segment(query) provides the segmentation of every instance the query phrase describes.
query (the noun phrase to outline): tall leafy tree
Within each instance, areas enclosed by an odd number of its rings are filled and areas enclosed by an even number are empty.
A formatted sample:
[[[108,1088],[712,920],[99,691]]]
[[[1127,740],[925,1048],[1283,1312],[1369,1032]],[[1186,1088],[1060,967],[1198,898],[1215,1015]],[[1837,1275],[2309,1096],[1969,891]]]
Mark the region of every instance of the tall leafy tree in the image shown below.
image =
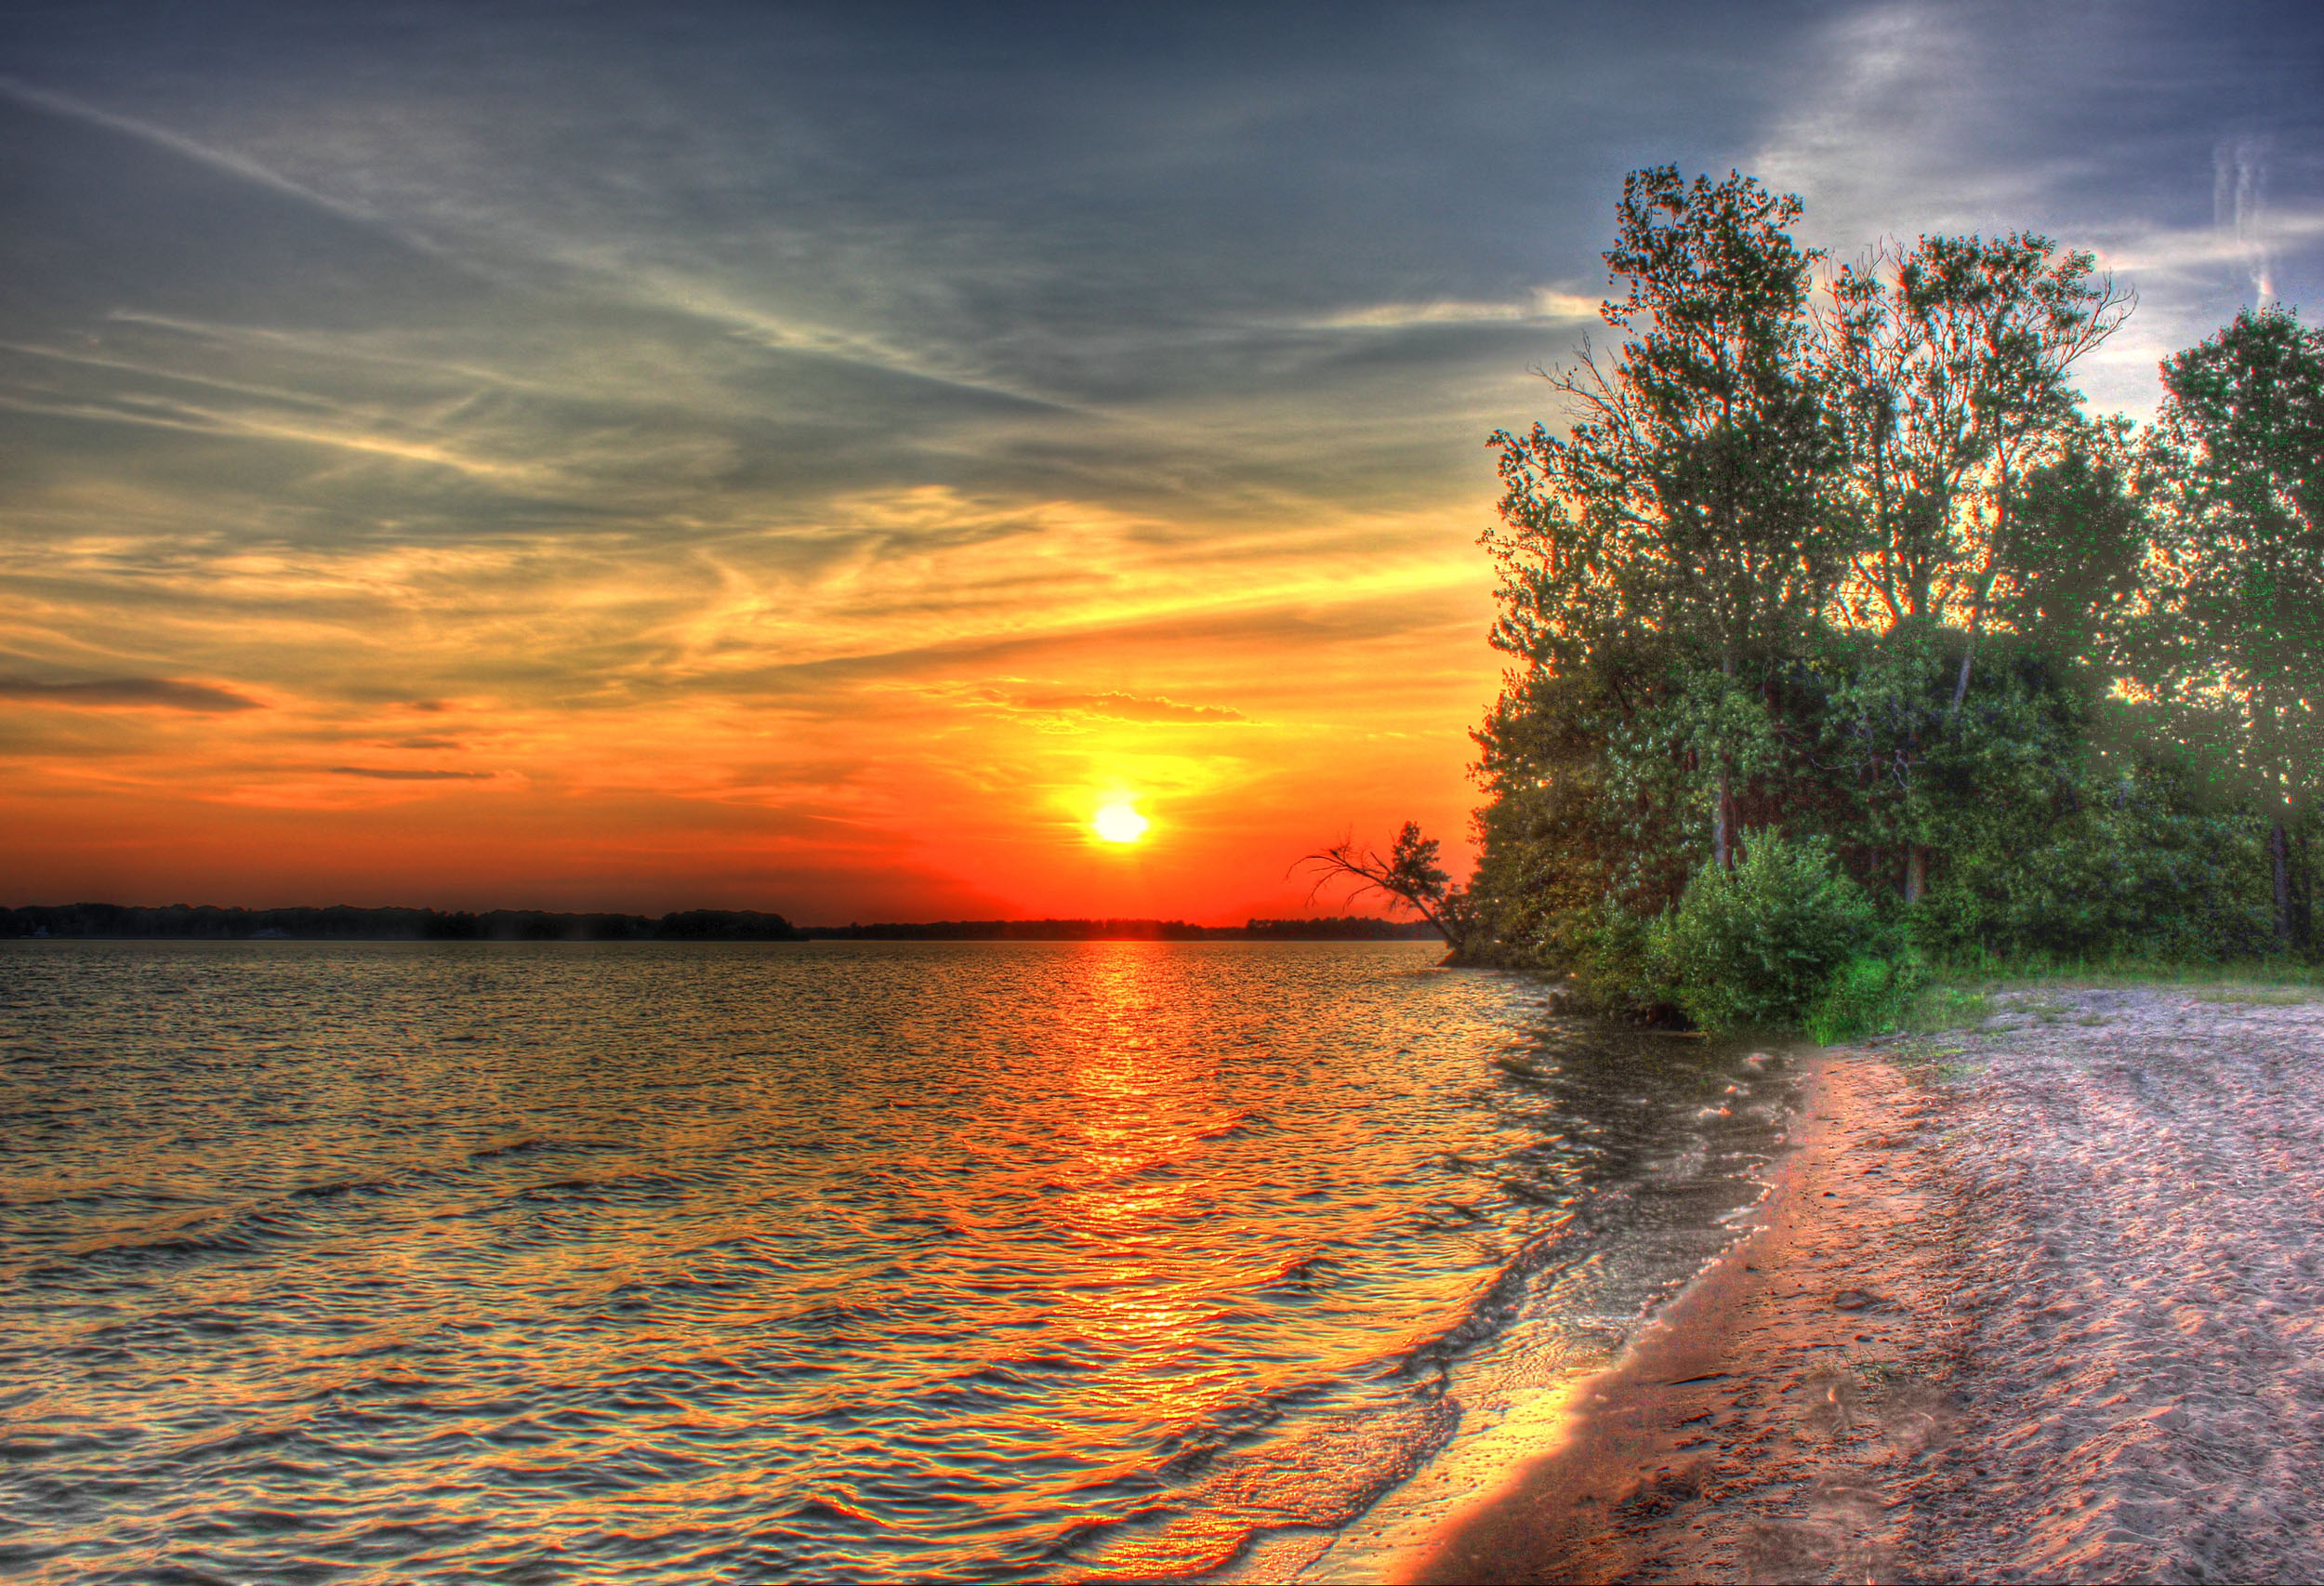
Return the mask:
[[[2010,521],[2028,473],[2058,459],[2084,429],[2069,371],[2122,324],[2135,299],[2095,272],[2093,255],[2058,252],[2047,237],[2014,232],[2000,239],[1924,235],[1909,249],[1884,248],[1839,271],[1831,284],[1822,342],[1826,379],[1848,447],[1851,505],[1865,532],[1850,593],[1858,618],[1883,618],[1891,629],[1911,623],[1957,622],[1967,631],[1946,717],[1948,727],[1967,696],[1978,638],[1996,588],[2011,580],[2013,548],[2026,543]],[[1917,901],[1928,877],[1926,844],[1909,847],[1905,893]]]
[[[2154,566],[2155,646],[2144,679],[2168,702],[2222,712],[2229,721],[2231,770],[2267,812],[2278,942],[2290,947],[2296,933],[2289,830],[2324,785],[2324,333],[2303,326],[2290,311],[2246,311],[2213,337],[2162,365],[2166,398],[2153,438],[2151,481],[2163,525]]]
[[[1801,205],[1739,174],[1688,182],[1669,165],[1631,174],[1618,206],[1618,244],[1604,255],[1611,283],[1628,285],[1624,297],[1604,302],[1603,319],[1629,337],[1609,361],[1585,349],[1578,367],[1552,378],[1577,411],[1568,435],[1496,433],[1503,485],[1502,528],[1486,537],[1502,570],[1502,612],[1494,641],[1536,666],[1557,671],[1649,632],[1687,645],[1732,682],[1746,665],[1792,653],[1847,574],[1853,544],[1826,509],[1826,482],[1838,450],[1816,378],[1808,300],[1814,255],[1789,235]],[[1710,745],[1718,792],[1712,842],[1715,863],[1732,864],[1735,811],[1729,754]]]

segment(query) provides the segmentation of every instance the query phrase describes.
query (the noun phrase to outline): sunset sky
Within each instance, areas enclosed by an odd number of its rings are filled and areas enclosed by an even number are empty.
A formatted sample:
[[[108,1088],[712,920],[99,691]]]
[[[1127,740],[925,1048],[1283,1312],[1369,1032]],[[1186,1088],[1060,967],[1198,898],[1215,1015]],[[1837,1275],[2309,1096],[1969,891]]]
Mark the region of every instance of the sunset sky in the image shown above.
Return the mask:
[[[2142,303],[2082,380],[2096,406],[2148,412],[2157,360],[2265,296],[2324,311],[2324,19],[2312,6],[982,7],[104,5],[0,8],[0,901],[771,909],[808,921],[1069,914],[1236,920],[1306,907],[1293,859],[1348,832],[1380,842],[1406,817],[1458,840],[1473,802],[1468,733],[1498,687],[1489,570],[1474,544],[1497,496],[1486,435],[1559,416],[1538,377],[1592,330],[1615,196],[1631,167],[1741,168],[1804,196],[1803,238],[1850,256],[1882,234],[2030,227],[2098,253]],[[1151,822],[1138,842],[1104,842],[1090,821],[1116,802]]]

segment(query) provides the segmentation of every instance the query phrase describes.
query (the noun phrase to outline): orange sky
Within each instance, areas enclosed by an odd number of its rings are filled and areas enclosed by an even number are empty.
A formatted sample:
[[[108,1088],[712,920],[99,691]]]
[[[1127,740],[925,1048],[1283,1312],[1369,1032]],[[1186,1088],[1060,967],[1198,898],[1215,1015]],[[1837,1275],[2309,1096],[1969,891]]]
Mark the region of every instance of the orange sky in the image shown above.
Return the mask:
[[[93,590],[128,583],[108,546],[75,547],[73,622],[111,633],[135,627],[178,686],[20,689],[11,731],[30,747],[0,798],[0,819],[27,840],[10,857],[18,899],[407,904],[451,907],[770,907],[807,920],[1105,914],[1225,921],[1303,912],[1308,886],[1284,873],[1299,854],[1350,829],[1378,838],[1407,815],[1457,839],[1471,803],[1465,732],[1495,687],[1488,580],[1461,523],[1349,525],[1281,538],[1239,561],[1228,577],[1146,537],[1152,528],[1080,505],[1043,502],[952,550],[853,562],[807,582],[752,564],[750,536],[663,572],[661,588],[631,563],[513,576],[508,555],[254,560],[214,575],[230,587],[92,613]],[[648,651],[577,688],[562,667],[527,668],[605,643]],[[941,492],[857,509],[955,525],[979,510]],[[1134,846],[1099,840],[1089,824],[1101,805],[1125,799],[1153,823]]]

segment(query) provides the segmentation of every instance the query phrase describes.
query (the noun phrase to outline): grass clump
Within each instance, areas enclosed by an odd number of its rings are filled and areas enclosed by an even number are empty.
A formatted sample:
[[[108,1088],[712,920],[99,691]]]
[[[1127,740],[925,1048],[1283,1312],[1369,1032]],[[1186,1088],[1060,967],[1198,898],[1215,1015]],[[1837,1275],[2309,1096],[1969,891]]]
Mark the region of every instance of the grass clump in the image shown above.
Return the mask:
[[[2229,985],[2204,987],[2194,992],[2194,1000],[2217,1004],[2275,1006],[2294,1006],[2315,1001],[2324,995],[2312,986],[2298,985]]]
[[[1895,1033],[1912,1027],[1929,989],[1926,966],[1915,956],[1888,958],[1860,953],[1841,966],[1802,1023],[1809,1038],[1821,1045]]]
[[[1995,1012],[1990,992],[1950,983],[1933,975],[1932,983],[1921,991],[1899,1025],[1908,1034],[1931,1034],[1970,1027],[1983,1023]]]
[[[1930,1035],[1975,1027],[1998,1014],[2023,1014],[2044,1024],[2056,1024],[2070,1015],[2078,1025],[2098,1027],[2112,1022],[2106,1014],[2080,1011],[2054,994],[2081,990],[2185,987],[2198,1002],[2242,1006],[2296,1006],[2324,1000],[2324,972],[2317,966],[2277,959],[2201,965],[2119,958],[2098,962],[1982,958],[1931,965],[1908,955],[1918,970],[1918,983],[1890,1004],[1879,1003],[1873,971],[1852,965],[1805,1024],[1811,1038],[1825,1044],[1878,1034]],[[1861,976],[1861,990],[1843,985],[1849,974]],[[1858,1007],[1865,1011],[1852,1020],[1846,1011]]]
[[[2192,960],[2131,956],[2076,958],[2032,954],[2007,955],[1979,954],[1942,958],[1934,965],[1934,981],[1991,994],[2054,990],[2181,986],[2213,991],[2227,998],[2261,989],[2324,991],[2324,966],[2286,958]]]

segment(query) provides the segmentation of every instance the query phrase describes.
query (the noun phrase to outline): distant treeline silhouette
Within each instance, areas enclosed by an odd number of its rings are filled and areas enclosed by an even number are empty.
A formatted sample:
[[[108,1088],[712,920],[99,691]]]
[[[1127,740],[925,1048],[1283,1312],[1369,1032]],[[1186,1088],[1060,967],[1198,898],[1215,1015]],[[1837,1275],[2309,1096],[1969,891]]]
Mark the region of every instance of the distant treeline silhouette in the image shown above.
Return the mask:
[[[1442,932],[1428,920],[1397,921],[1366,917],[1335,917],[1317,919],[1249,919],[1237,934],[1252,939],[1319,940],[1441,940]]]
[[[689,910],[658,917],[613,913],[553,913],[535,910],[445,911],[415,908],[301,907],[261,909],[178,905],[151,907],[86,903],[0,909],[0,937],[104,939],[475,941],[802,941],[813,938],[853,940],[1425,940],[1438,934],[1424,923],[1358,918],[1250,920],[1243,927],[1204,927],[1178,920],[1103,919],[904,922],[799,927],[779,915],[750,911]]]
[[[1250,919],[1241,927],[1207,927],[1178,920],[1112,919],[1048,919],[1029,920],[967,920],[916,923],[897,922],[803,927],[812,937],[856,940],[1433,940],[1439,933],[1425,922],[1401,922],[1377,919],[1350,917],[1287,919]]]
[[[218,939],[570,941],[799,941],[804,935],[782,916],[753,911],[691,910],[654,917],[613,913],[553,913],[535,910],[445,911],[415,908],[301,907],[253,909],[179,905],[152,907],[85,903],[75,905],[0,909],[0,936],[24,937]]]

